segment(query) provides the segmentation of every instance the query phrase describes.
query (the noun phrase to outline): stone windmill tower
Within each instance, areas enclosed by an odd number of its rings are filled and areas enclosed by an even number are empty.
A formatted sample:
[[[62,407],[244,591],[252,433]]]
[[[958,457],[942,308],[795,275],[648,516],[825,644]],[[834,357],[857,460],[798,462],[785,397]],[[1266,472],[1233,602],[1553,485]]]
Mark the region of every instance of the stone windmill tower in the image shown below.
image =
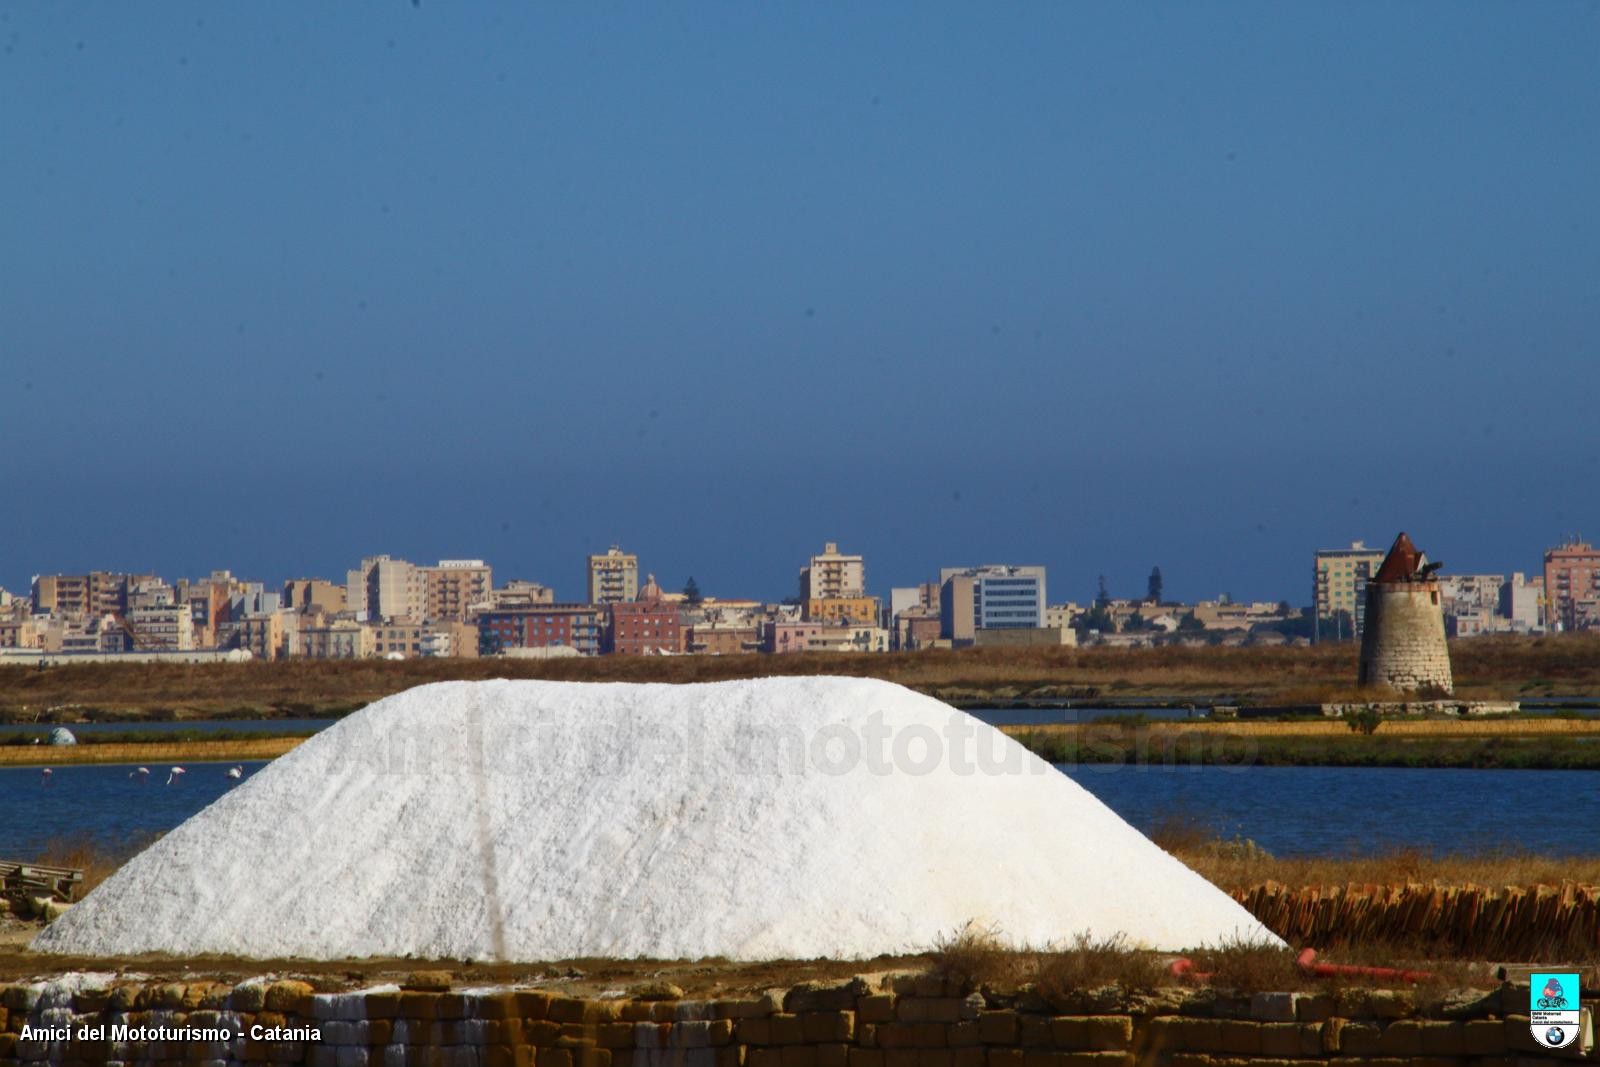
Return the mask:
[[[1386,685],[1403,692],[1435,690],[1449,696],[1454,688],[1446,638],[1440,589],[1435,573],[1440,564],[1430,564],[1405,533],[1401,531],[1376,574],[1366,586],[1365,619],[1360,656],[1359,685]]]

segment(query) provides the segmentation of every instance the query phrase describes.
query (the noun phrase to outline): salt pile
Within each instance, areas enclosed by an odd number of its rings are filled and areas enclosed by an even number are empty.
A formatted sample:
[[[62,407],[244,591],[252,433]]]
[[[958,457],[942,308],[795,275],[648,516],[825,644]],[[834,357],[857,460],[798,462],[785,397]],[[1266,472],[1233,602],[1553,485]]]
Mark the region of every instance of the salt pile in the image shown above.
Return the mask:
[[[1236,939],[1277,944],[1277,939],[1231,899],[1134,830],[1085,790],[988,725],[889,682],[809,677],[678,686],[494,681],[428,685],[382,700],[319,734],[230,792],[143,852],[33,941],[41,951],[98,955],[151,952],[329,959],[372,956],[528,960],[598,957],[858,958],[917,951],[972,920],[994,926],[1016,943],[1040,946],[1084,932],[1155,948],[1182,949]]]

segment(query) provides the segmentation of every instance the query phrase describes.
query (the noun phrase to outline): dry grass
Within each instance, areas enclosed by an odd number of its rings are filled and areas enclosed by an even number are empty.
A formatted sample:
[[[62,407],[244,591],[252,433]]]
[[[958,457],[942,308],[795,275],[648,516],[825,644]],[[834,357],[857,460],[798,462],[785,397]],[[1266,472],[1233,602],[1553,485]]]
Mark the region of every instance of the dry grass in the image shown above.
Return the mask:
[[[77,893],[78,899],[92,890],[151,842],[153,838],[145,837],[127,843],[121,847],[113,848],[82,835],[52,838],[36,854],[26,857],[28,861],[42,865],[81,869],[85,877]]]
[[[1167,818],[1150,832],[1151,839],[1226,892],[1240,892],[1269,881],[1297,887],[1428,884],[1444,886],[1516,886],[1559,885],[1566,882],[1600,886],[1600,857],[1551,855],[1499,850],[1482,854],[1434,854],[1414,847],[1375,852],[1277,858],[1248,839],[1219,839],[1199,823],[1180,816]]]
[[[946,983],[967,993],[984,988],[1015,988],[1023,982],[1029,969],[1029,955],[1007,948],[996,927],[970,922],[966,926],[937,939],[929,956],[928,972],[944,979]]]
[[[1034,956],[1033,980],[1041,995],[1053,1002],[1059,1002],[1077,994],[1113,986],[1128,994],[1142,994],[1173,982],[1166,958],[1158,954],[1129,949],[1121,935],[1097,940],[1081,932],[1071,942]]]
[[[951,698],[989,694],[999,699],[1108,696],[1217,697],[1256,703],[1279,703],[1292,694],[1309,702],[1350,695],[1358,650],[1350,643],[1303,648],[998,648],[894,654],[823,654],[523,660],[300,661],[194,665],[150,664],[100,664],[40,669],[16,666],[0,667],[0,712],[27,717],[54,706],[73,704],[104,713],[132,710],[167,719],[196,713],[304,715],[346,710],[415,685],[441,680],[501,677],[576,680],[695,682],[772,675],[834,674],[878,677]],[[1539,638],[1497,637],[1459,641],[1451,646],[1459,695],[1468,698],[1513,698],[1527,695],[1600,694],[1600,634],[1574,634]]]
[[[1244,737],[1265,738],[1308,737],[1347,738],[1352,731],[1343,719],[1318,719],[1287,721],[1183,720],[1149,720],[1136,723],[1119,723],[1113,720],[1076,723],[1050,723],[1001,726],[1002,731],[1012,736],[1026,735],[1107,736],[1138,730],[1155,737],[1190,734],[1212,737]],[[1600,734],[1600,718],[1539,718],[1445,719],[1385,719],[1378,732],[1383,737],[1434,738],[1488,737],[1540,737]]]

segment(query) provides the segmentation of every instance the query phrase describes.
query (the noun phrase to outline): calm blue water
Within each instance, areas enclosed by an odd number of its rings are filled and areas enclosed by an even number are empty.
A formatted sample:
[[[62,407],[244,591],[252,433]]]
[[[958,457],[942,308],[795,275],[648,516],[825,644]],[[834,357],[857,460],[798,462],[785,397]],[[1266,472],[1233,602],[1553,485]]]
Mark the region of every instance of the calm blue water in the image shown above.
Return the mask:
[[[129,776],[136,768],[123,765],[55,766],[47,784],[39,768],[0,768],[0,810],[7,813],[4,827],[0,827],[0,858],[30,859],[42,844],[53,839],[88,837],[113,848],[146,843],[150,835],[171,829],[267,765],[262,761],[235,763],[187,763],[182,778],[171,786],[165,785],[171,764],[150,764],[148,780]],[[234,781],[224,774],[229,766],[242,766],[243,778]]]
[[[1410,846],[1439,851],[1472,852],[1506,846],[1600,855],[1600,771],[1528,771],[1350,768],[1084,766],[1061,768],[1139,829],[1148,831],[1173,818],[1189,819],[1225,836],[1241,835],[1277,854],[1318,853]],[[54,768],[47,787],[38,768],[0,768],[0,808],[10,817],[0,822],[0,857],[24,859],[52,838],[89,836],[111,845],[140,841],[175,826],[239,783],[225,777],[226,764],[194,763],[178,784],[164,786],[168,766],[152,766],[149,781],[130,780],[128,766],[66,766]],[[1542,813],[1559,810],[1562,822],[1554,828]],[[247,778],[265,764],[243,763]]]
[[[1064,771],[1136,827],[1147,831],[1172,818],[1192,820],[1220,835],[1249,837],[1272,853],[1282,855],[1375,850],[1411,846],[1439,852],[1479,852],[1502,848],[1590,855],[1600,854],[1600,771],[1559,771],[1367,768],[1062,765]]]

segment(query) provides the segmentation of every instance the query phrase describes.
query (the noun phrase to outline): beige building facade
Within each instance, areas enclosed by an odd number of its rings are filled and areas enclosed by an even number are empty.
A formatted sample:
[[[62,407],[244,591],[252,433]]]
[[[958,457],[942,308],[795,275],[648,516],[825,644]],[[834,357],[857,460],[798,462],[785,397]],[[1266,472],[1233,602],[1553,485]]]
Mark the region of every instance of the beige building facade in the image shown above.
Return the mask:
[[[634,601],[638,593],[638,560],[636,555],[623,552],[618,545],[612,545],[605,554],[587,556],[587,588],[588,604],[609,604]]]

